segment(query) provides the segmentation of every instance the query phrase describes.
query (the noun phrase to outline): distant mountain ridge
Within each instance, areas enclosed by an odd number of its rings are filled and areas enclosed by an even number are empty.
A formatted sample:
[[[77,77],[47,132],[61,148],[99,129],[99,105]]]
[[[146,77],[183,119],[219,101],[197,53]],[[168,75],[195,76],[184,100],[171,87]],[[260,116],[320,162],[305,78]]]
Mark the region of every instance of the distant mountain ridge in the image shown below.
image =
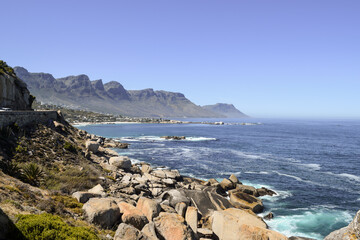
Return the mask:
[[[202,107],[205,109],[211,111],[218,114],[223,115],[228,118],[239,118],[250,117],[248,116],[237,109],[235,107],[233,104],[219,103],[218,103],[214,105],[206,105]]]
[[[86,75],[69,76],[55,79],[50,73],[31,73],[22,67],[15,67],[14,70],[17,76],[27,84],[30,91],[40,102],[57,105],[64,106],[75,109],[83,109],[103,113],[120,114],[125,116],[142,117],[188,117],[199,118],[203,117],[210,118],[217,118],[226,117],[226,115],[194,104],[181,93],[162,91],[154,91],[153,89],[133,90],[126,90],[118,81],[113,81],[103,84],[102,79],[92,80]]]

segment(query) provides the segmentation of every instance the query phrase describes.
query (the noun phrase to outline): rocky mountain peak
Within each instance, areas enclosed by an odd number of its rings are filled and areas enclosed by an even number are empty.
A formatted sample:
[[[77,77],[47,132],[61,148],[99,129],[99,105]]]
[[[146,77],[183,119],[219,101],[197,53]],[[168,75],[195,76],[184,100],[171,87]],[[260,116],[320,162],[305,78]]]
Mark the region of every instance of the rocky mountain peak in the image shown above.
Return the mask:
[[[118,82],[114,81],[107,82],[109,83],[104,84],[105,91],[109,94],[108,95],[115,99],[120,100],[130,100],[130,96],[127,90]]]
[[[105,91],[104,86],[102,80],[103,79],[101,79],[97,80],[91,81],[91,84],[95,90]]]

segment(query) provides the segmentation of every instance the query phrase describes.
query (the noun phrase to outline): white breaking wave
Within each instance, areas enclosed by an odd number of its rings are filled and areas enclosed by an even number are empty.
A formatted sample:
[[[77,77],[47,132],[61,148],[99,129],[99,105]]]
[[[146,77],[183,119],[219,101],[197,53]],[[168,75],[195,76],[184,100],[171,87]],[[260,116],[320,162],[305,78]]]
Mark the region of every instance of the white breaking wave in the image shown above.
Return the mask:
[[[337,175],[342,176],[356,181],[360,182],[360,177],[358,176],[357,176],[350,174],[344,173],[342,173]]]
[[[140,141],[146,141],[150,142],[161,141],[161,142],[166,141],[214,141],[218,140],[216,138],[200,137],[186,137],[186,138],[181,140],[167,139],[157,136],[142,136],[138,137],[124,137],[120,138],[120,140],[125,141],[131,141],[135,142]]]
[[[315,208],[304,212],[303,214],[293,214],[286,216],[275,216],[275,218],[270,220],[265,220],[271,229],[278,231],[288,236],[300,236],[318,239],[323,239],[323,236],[315,232],[321,229],[314,229],[310,232],[306,232],[306,229],[311,229],[315,226],[320,226],[331,227],[337,223],[346,222],[351,222],[352,218],[351,214],[347,212],[336,210],[332,210]],[[331,231],[331,229],[328,230]]]
[[[360,182],[360,176],[352,175],[354,174],[342,173],[338,174],[331,172],[325,172],[331,175],[343,177],[348,179],[353,180],[357,182]]]
[[[295,180],[303,182],[309,182],[307,181],[302,179],[302,178],[295,176],[287,174],[281,173],[277,171],[275,171],[273,172],[281,176],[284,176],[295,179]]]
[[[307,168],[315,171],[319,171],[321,169],[321,165],[319,164],[300,164],[298,165],[303,166]]]
[[[188,137],[184,140],[181,141],[215,141],[218,139],[214,138],[200,137]]]
[[[270,172],[263,171],[257,172],[247,171],[243,173],[252,174],[257,174],[268,175],[269,173]]]

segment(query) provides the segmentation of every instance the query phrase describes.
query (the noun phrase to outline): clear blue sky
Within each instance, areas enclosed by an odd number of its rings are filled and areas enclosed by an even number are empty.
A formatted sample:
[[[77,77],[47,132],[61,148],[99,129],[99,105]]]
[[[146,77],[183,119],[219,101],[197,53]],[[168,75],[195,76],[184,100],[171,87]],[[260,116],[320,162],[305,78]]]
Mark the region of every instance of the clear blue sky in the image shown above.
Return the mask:
[[[117,80],[127,89],[139,89],[150,88],[181,92],[196,104],[203,105],[221,102],[232,103],[244,113],[257,117],[360,117],[360,0],[337,1],[329,0],[253,0],[176,0],[154,0],[100,1],[78,0],[74,1],[22,0],[1,1],[1,14],[0,57],[12,66],[23,66],[31,72],[50,72],[57,78],[69,75],[87,74],[92,80],[101,79],[105,82]]]

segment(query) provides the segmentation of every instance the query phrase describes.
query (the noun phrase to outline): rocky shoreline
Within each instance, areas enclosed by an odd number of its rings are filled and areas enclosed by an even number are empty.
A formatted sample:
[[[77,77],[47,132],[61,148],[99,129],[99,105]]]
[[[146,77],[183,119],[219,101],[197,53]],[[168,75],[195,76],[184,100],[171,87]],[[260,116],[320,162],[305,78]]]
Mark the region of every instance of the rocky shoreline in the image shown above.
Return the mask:
[[[76,192],[71,195],[84,205],[83,209],[87,221],[106,229],[117,228],[114,239],[221,239],[289,239],[282,234],[269,229],[264,220],[255,214],[262,212],[264,208],[262,200],[258,197],[268,195],[277,195],[274,191],[264,188],[255,188],[241,183],[234,174],[220,182],[215,179],[210,179],[206,181],[180,175],[179,171],[174,169],[154,168],[145,162],[133,164],[127,156],[119,156],[113,149],[116,141],[88,134],[80,129],[81,135],[87,138],[86,144],[87,150],[86,157],[90,160],[97,163],[108,171],[108,178],[114,179],[112,183],[101,183],[87,191]]]
[[[129,144],[91,134],[73,127],[65,121],[60,111],[56,120],[50,121],[47,125],[37,124],[22,129],[15,125],[2,130],[0,137],[0,239],[9,239],[18,227],[17,234],[26,233],[29,229],[33,229],[32,224],[48,225],[54,221],[62,225],[67,236],[79,236],[74,239],[148,239],[152,240],[183,239],[222,239],[226,240],[245,239],[274,240],[281,239],[308,239],[299,237],[288,237],[269,228],[263,219],[256,214],[263,211],[264,206],[260,197],[267,195],[272,196],[277,193],[267,188],[256,188],[243,184],[234,174],[219,181],[215,179],[203,180],[181,175],[178,170],[161,167],[154,167],[147,163],[132,163],[128,157],[119,155],[114,149],[119,148],[128,148]],[[328,236],[327,240],[337,240],[346,235],[352,237],[344,239],[358,239],[360,226],[359,214],[348,227]],[[32,174],[30,179],[18,174],[30,167],[39,169],[39,175]],[[171,140],[182,140],[181,136],[163,136]],[[13,226],[2,230],[1,226]],[[263,218],[275,217],[270,214]],[[12,233],[8,229],[15,229]],[[15,239],[27,239],[21,237]]]

